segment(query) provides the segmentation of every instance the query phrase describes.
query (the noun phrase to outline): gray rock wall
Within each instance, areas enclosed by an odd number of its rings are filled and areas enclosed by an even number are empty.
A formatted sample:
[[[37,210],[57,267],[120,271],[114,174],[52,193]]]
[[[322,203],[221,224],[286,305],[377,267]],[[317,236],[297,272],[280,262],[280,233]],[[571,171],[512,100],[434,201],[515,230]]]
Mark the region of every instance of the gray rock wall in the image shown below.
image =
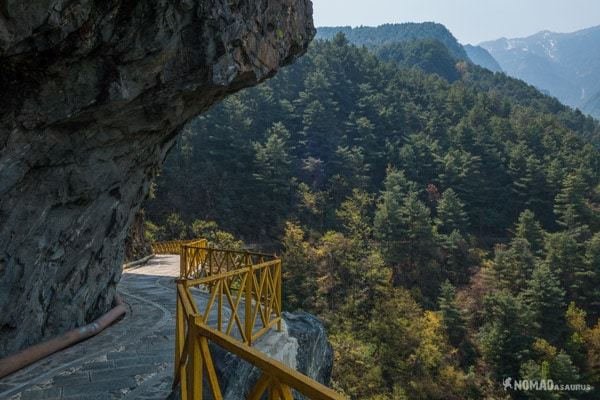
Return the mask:
[[[302,54],[314,35],[311,0],[0,0],[0,207],[0,357],[90,321],[110,308],[123,259],[123,243],[132,219],[148,189],[149,184],[185,122],[229,94],[267,78]]]
[[[151,241],[146,238],[145,233],[145,224],[144,211],[140,209],[135,215],[131,224],[125,240],[124,246],[125,256],[124,261],[128,263],[137,261],[152,254]]]

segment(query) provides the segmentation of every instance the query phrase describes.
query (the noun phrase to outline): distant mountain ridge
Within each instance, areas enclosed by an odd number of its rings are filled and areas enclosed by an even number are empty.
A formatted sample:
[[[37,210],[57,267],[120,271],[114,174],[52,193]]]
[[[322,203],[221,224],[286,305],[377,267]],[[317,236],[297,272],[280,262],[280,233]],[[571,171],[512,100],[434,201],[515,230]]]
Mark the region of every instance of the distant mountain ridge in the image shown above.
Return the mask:
[[[587,102],[583,108],[583,111],[600,119],[600,90],[597,94],[592,97],[590,101]]]
[[[600,45],[600,26],[598,26],[571,33],[558,33],[547,31],[543,31],[528,37],[511,39],[503,38],[493,41],[481,43],[480,46],[488,50],[507,74],[523,80],[556,97],[565,104],[579,108],[600,118]]]
[[[556,98],[564,104],[579,109],[588,114],[600,119],[600,45],[600,26],[571,33],[554,33],[546,30],[526,38],[510,39],[505,38],[482,43],[478,46],[470,45],[463,46],[444,25],[432,22],[414,23],[387,24],[375,27],[362,26],[358,27],[343,26],[317,28],[317,39],[331,40],[337,33],[343,33],[350,43],[371,48],[382,58],[397,61],[401,66],[418,68],[428,73],[436,73],[451,82],[458,78],[453,63],[464,60],[494,72],[503,72],[510,76],[524,81],[538,89],[542,93]],[[435,43],[440,42],[443,46],[439,46]]]
[[[501,72],[503,71],[500,65],[497,61],[487,50],[480,46],[466,45],[465,44],[464,48],[468,56],[473,63],[480,66],[488,69],[493,72]]]
[[[317,39],[332,40],[339,33],[343,33],[346,41],[359,46],[364,45],[371,52],[383,60],[396,62],[402,68],[416,68],[428,74],[436,74],[450,83],[458,81],[470,88],[496,96],[500,94],[507,97],[516,104],[526,107],[532,107],[541,112],[557,115],[560,120],[572,130],[582,130],[582,135],[596,146],[600,148],[600,132],[596,121],[564,105],[549,90],[537,87],[523,80],[511,77],[504,73],[494,73],[499,68],[493,56],[484,48],[476,46],[462,46],[449,30],[439,23],[406,23],[374,27],[327,27],[317,28]],[[600,107],[600,92],[595,101],[589,104],[589,108]],[[462,50],[460,58],[456,56],[458,45]],[[451,52],[446,42],[456,51]],[[469,58],[468,51],[474,58]],[[461,60],[467,61],[466,65]]]
[[[447,63],[447,58],[432,41],[437,41],[447,48],[450,55],[456,60],[466,60],[495,72],[501,72],[502,68],[489,52],[482,47],[469,45],[463,46],[444,25],[432,22],[408,23],[388,24],[372,27],[368,26],[352,27],[348,26],[330,27],[317,27],[317,39],[331,40],[337,33],[343,33],[350,43],[383,49],[381,53],[389,55],[390,51],[397,53],[398,47],[407,46],[409,42],[424,41],[421,45],[427,44],[431,47],[430,58],[438,54],[442,59],[441,64]],[[433,72],[429,69],[425,68],[425,72]]]
[[[339,32],[343,33],[351,43],[358,45],[375,46],[418,40],[429,39],[435,39],[445,45],[453,56],[458,59],[468,60],[469,58],[464,48],[444,25],[432,22],[426,22],[422,23],[412,23],[386,24],[375,27],[364,26],[356,27],[345,26],[337,27],[321,27],[317,28],[316,39],[331,39]]]
[[[421,39],[409,41],[392,43],[375,47],[373,50],[378,57],[386,61],[395,61],[399,66],[407,68],[416,68],[430,74],[436,74],[449,82],[453,82],[460,79],[461,75],[456,66],[457,60],[443,43],[436,39]]]

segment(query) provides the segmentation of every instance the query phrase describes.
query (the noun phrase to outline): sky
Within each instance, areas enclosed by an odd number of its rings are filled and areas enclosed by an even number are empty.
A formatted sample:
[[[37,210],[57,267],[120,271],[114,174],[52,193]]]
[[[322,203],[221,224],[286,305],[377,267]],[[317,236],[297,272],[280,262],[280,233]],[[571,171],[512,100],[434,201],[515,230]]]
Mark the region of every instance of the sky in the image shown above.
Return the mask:
[[[315,25],[320,26],[361,25],[374,26],[386,23],[434,21],[444,24],[463,44],[476,44],[480,42],[505,37],[511,38],[528,36],[543,30],[558,32],[571,32],[600,24],[600,0],[313,0]]]

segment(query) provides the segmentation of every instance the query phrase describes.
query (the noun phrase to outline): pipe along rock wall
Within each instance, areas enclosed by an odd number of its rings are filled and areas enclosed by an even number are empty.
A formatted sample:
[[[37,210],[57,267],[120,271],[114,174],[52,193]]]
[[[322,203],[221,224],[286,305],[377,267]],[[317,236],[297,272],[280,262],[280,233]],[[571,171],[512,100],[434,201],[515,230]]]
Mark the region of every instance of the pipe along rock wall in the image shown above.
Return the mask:
[[[186,121],[204,111],[230,93],[261,82],[305,52],[314,34],[311,0],[0,0],[0,209],[0,357],[93,320],[111,307],[123,260],[123,243],[129,226],[147,192],[149,184]]]

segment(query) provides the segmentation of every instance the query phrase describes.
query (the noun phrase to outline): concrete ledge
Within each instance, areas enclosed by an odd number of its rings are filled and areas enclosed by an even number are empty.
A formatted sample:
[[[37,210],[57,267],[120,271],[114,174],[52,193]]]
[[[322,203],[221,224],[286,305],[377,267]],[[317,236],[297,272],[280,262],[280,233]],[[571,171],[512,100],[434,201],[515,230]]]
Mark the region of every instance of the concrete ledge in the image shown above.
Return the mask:
[[[124,270],[143,265],[144,264],[155,256],[156,255],[152,254],[143,258],[129,263],[123,264],[123,268]]]

